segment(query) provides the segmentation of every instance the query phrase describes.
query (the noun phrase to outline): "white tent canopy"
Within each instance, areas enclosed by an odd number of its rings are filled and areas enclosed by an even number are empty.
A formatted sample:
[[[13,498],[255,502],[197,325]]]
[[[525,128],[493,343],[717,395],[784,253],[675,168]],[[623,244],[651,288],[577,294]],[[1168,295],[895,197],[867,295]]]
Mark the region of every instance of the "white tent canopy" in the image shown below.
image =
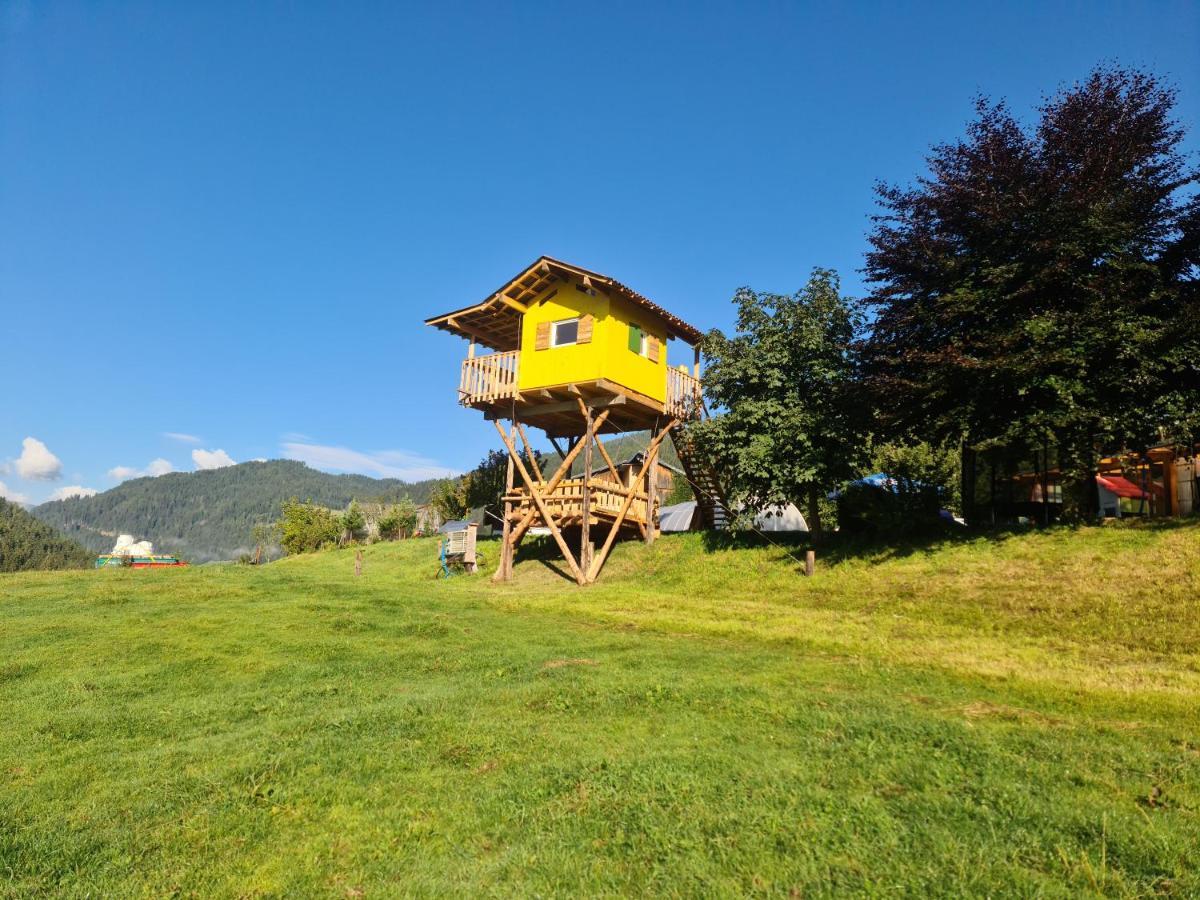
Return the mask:
[[[754,520],[754,528],[762,532],[808,532],[808,526],[802,514],[793,503],[785,506],[772,506],[757,515]],[[696,513],[697,505],[696,501],[685,502],[659,508],[660,531],[665,532],[676,532],[693,530],[699,526]]]

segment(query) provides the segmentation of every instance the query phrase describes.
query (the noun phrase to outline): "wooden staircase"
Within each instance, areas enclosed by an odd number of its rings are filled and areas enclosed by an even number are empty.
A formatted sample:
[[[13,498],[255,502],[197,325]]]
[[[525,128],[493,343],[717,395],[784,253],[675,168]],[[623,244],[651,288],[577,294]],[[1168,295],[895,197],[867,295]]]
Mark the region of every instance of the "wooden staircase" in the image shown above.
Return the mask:
[[[695,494],[703,527],[708,530],[724,530],[728,528],[733,518],[727,505],[724,492],[711,462],[700,454],[684,423],[678,423],[671,431],[671,436],[677,455]]]

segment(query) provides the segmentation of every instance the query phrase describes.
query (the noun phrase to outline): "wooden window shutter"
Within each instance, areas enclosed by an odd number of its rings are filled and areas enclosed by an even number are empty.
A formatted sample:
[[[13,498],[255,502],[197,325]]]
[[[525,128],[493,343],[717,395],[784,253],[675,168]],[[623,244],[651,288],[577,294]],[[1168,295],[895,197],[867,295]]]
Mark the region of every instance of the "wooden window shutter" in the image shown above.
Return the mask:
[[[589,314],[579,316],[576,343],[581,344],[590,343],[592,338],[593,328],[593,316]]]
[[[638,325],[630,323],[629,327],[628,342],[628,347],[630,351],[641,354],[642,350],[642,331]]]
[[[551,324],[550,322],[542,322],[537,324],[536,331],[535,350],[544,350],[549,348]]]
[[[658,339],[654,336],[648,335],[646,339],[647,351],[647,358],[653,363],[658,363],[660,351]]]

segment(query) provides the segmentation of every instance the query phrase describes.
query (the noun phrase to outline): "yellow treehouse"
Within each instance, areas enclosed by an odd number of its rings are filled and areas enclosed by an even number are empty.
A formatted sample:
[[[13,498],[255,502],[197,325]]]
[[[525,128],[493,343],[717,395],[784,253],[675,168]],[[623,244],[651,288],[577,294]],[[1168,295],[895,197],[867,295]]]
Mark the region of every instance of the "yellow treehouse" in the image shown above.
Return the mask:
[[[495,425],[509,453],[502,551],[497,580],[511,578],[513,554],[531,527],[545,527],[556,540],[572,574],[580,584],[593,582],[620,533],[655,539],[659,501],[651,477],[662,441],[670,435],[696,491],[703,519],[712,527],[728,518],[712,471],[700,464],[680,425],[703,412],[699,372],[701,331],[609,276],[543,256],[478,304],[428,319],[427,324],[464,337],[470,342],[459,385],[460,403],[483,411]],[[598,437],[603,434],[648,430],[648,444],[634,488],[626,487]],[[562,457],[554,473],[541,472],[526,433],[526,425],[543,429]],[[693,347],[692,367],[667,365],[667,341],[680,339]],[[583,456],[579,476],[570,475],[577,458]],[[602,466],[593,467],[593,450],[601,457]],[[479,356],[479,345],[495,352]],[[604,540],[598,553],[592,541]]]

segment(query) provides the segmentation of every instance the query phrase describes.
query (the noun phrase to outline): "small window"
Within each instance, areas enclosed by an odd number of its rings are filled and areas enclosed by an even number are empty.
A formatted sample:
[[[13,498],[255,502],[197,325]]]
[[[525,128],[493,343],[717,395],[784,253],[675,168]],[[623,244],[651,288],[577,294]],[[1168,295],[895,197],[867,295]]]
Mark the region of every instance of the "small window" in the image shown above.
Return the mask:
[[[629,350],[640,355],[644,355],[645,351],[645,336],[640,326],[631,322],[629,326],[628,343]]]
[[[557,347],[576,344],[578,340],[579,320],[576,318],[553,323],[551,346]]]

